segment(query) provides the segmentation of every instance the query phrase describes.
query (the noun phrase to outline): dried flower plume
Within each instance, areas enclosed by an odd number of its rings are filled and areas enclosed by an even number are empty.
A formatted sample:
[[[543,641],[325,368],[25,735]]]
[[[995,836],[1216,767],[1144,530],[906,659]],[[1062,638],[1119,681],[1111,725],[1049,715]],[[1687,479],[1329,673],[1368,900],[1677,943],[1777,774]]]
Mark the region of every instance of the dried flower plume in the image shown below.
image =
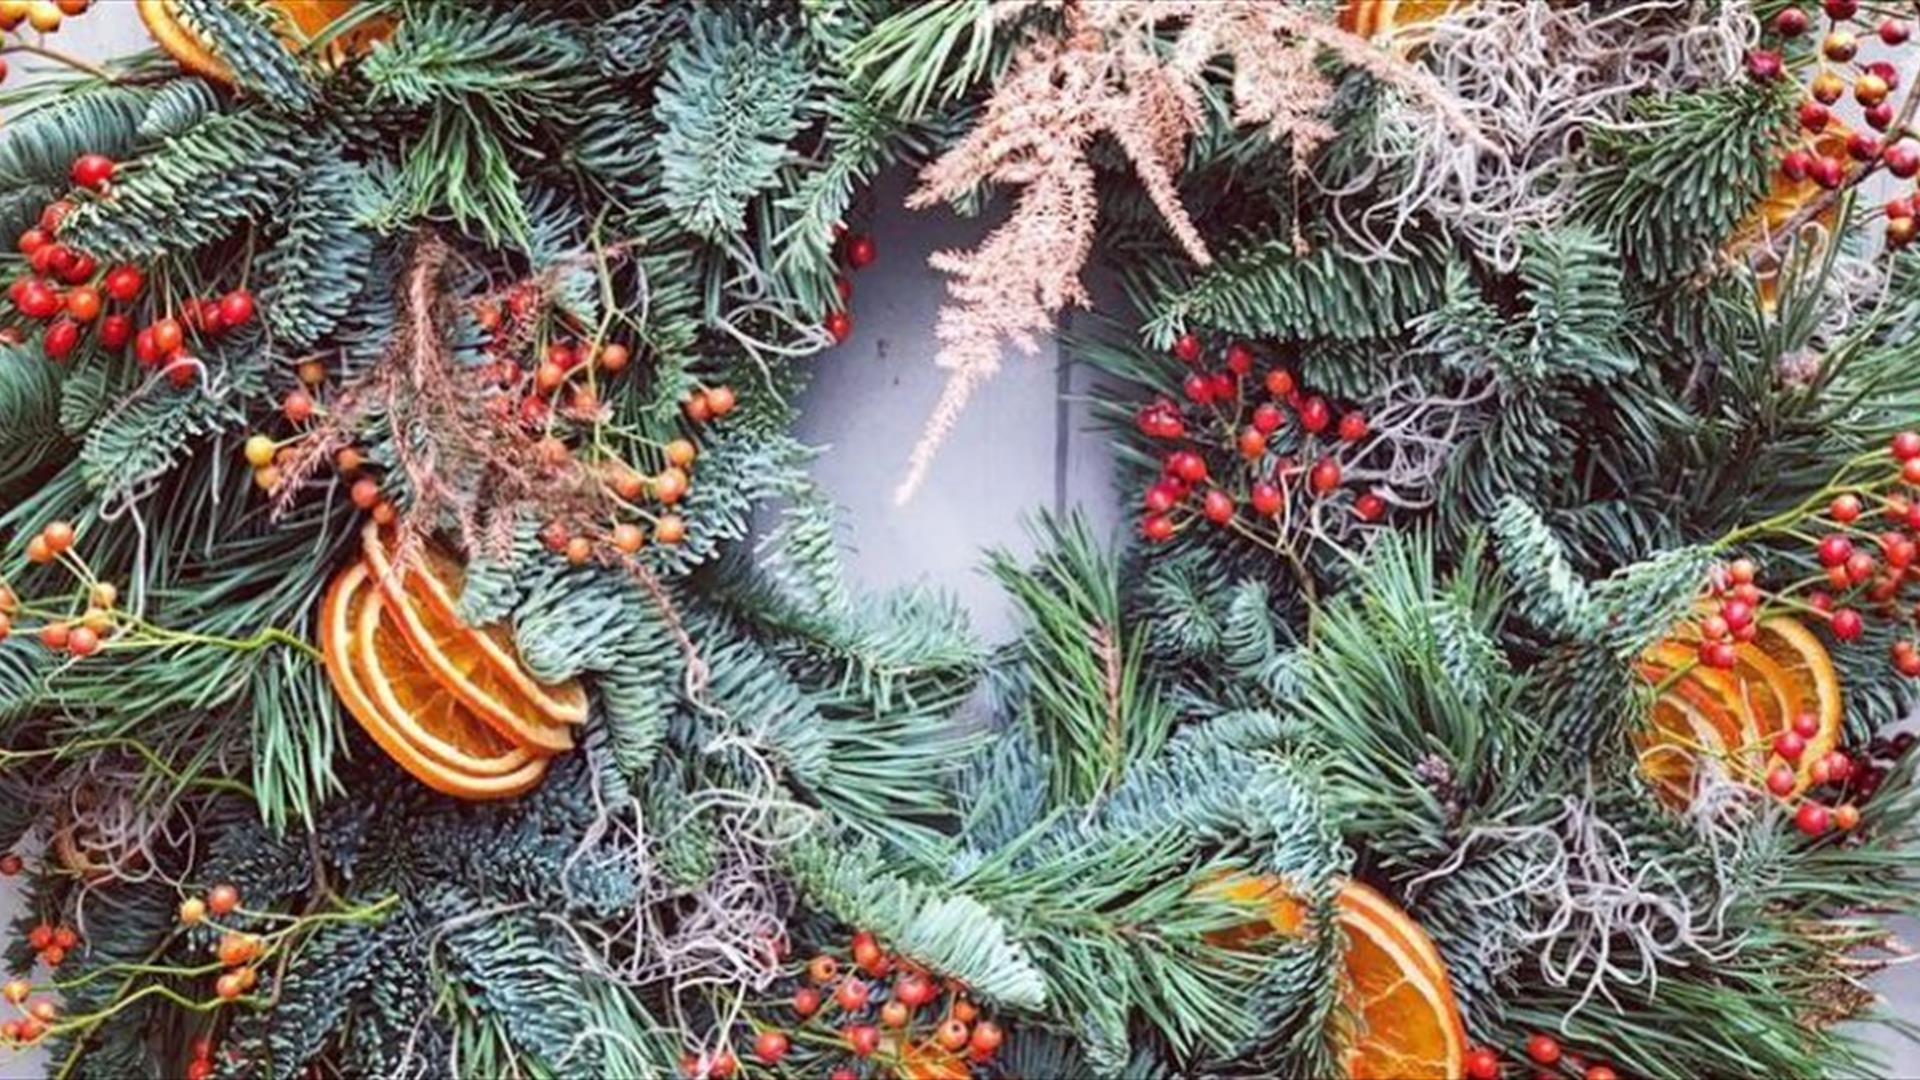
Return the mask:
[[[1097,214],[1096,177],[1086,153],[1097,135],[1107,134],[1123,149],[1174,237],[1198,265],[1210,265],[1211,254],[1179,199],[1176,176],[1203,118],[1199,89],[1207,63],[1223,53],[1233,58],[1234,121],[1263,127],[1274,140],[1287,142],[1297,172],[1335,132],[1324,118],[1335,88],[1315,64],[1323,50],[1424,102],[1458,136],[1480,142],[1480,135],[1429,73],[1344,31],[1310,8],[1250,0],[1065,0],[1061,35],[1036,39],[1017,55],[972,132],[924,170],[907,206],[921,209],[962,195],[987,182],[1020,186],[1011,217],[972,252],[938,251],[929,263],[949,277],[949,299],[937,321],[938,363],[951,374],[896,492],[896,502],[910,500],[975,389],[998,372],[1004,342],[1031,354],[1062,308],[1089,303],[1080,274],[1092,249]],[[1020,1],[995,6],[990,17],[1006,22],[1033,5]],[[1168,51],[1159,47],[1157,28],[1170,20],[1182,23]]]

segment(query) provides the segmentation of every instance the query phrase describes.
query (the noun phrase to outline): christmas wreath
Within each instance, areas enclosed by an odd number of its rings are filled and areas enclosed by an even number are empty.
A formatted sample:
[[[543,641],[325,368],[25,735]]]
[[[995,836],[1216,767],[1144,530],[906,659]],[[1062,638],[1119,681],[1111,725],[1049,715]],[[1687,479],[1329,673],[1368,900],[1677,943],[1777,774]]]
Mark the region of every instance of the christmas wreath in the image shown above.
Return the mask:
[[[1856,1026],[1909,890],[1917,802],[1911,757],[1920,494],[1920,273],[1909,179],[1920,167],[1898,56],[1912,22],[1843,0],[1659,0],[1623,6],[1228,0],[790,0],[760,3],[139,0],[157,48],[101,66],[66,55],[51,34],[86,2],[0,2],[1,50],[65,64],[68,76],[0,93],[18,119],[0,148],[0,233],[18,238],[0,318],[0,837],[28,908],[7,944],[0,1042],[47,1051],[57,1076],[1155,1077],[1819,1076],[1873,1068]],[[838,568],[834,516],[791,429],[806,375],[853,326],[857,272],[877,256],[856,206],[867,182],[896,164],[919,171],[911,206],[947,204],[994,219],[978,248],[935,256],[951,290],[935,330],[949,387],[899,476],[907,500],[978,385],[1088,296],[1086,270],[1106,267],[1121,299],[1074,329],[1138,529],[1109,540],[1072,515],[1037,520],[1038,555],[986,557],[1020,617],[1016,639],[989,647],[942,594],[859,595]],[[1859,194],[1884,175],[1900,190],[1883,208]]]

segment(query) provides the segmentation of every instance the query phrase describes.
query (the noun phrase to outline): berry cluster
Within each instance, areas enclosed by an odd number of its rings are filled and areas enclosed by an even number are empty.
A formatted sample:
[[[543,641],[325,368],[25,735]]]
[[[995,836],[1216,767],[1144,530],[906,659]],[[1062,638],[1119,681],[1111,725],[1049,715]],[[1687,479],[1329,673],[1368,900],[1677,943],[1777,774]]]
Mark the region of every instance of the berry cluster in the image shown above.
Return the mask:
[[[68,953],[79,945],[79,937],[74,928],[65,924],[54,925],[42,922],[33,926],[28,935],[28,943],[35,951],[40,962],[50,969],[58,968],[65,960]]]
[[[854,325],[850,309],[853,293],[853,287],[850,279],[843,274],[834,280],[841,307],[827,313],[822,322],[823,328],[836,345],[844,343],[852,334]],[[858,271],[870,266],[878,257],[874,240],[868,234],[849,234],[842,226],[836,230],[842,262],[851,270]]]
[[[853,1080],[860,1064],[897,1077],[965,1075],[965,1061],[977,1064],[993,1061],[1005,1038],[1001,1027],[983,1013],[959,982],[939,979],[905,957],[884,948],[870,932],[854,933],[846,955],[823,953],[811,959],[785,1008],[795,1018],[790,1027],[757,1026],[750,1050],[754,1060],[769,1068],[779,1065],[803,1043],[809,1052],[808,1066],[836,1062],[827,1074],[831,1080]],[[730,1048],[685,1056],[681,1068],[687,1077],[723,1080],[736,1074],[739,1062]]]
[[[1825,0],[1821,5],[1827,29],[1817,48],[1817,67],[1806,82],[1807,97],[1798,109],[1800,125],[1808,135],[1806,143],[1787,152],[1780,162],[1782,174],[1794,182],[1811,181],[1825,190],[1833,191],[1884,166],[1892,176],[1906,180],[1920,174],[1920,145],[1910,137],[1911,99],[1903,111],[1891,100],[1901,81],[1898,66],[1887,60],[1859,60],[1863,37],[1873,35],[1888,48],[1899,48],[1910,41],[1915,27],[1898,17],[1862,7],[1858,0]],[[1811,32],[1814,23],[1806,8],[1795,4],[1778,10],[1769,26],[1776,45],[1748,52],[1748,73],[1761,82],[1775,82],[1787,75],[1782,46]],[[1911,241],[1919,230],[1912,196],[1897,197],[1886,204],[1886,239],[1897,247]],[[1834,117],[1832,108],[1850,91],[1868,125],[1882,135],[1849,131]]]
[[[43,1037],[59,1017],[59,1009],[53,1001],[45,998],[32,999],[32,985],[25,980],[14,978],[0,987],[0,995],[19,1012],[19,1016],[0,1021],[0,1044],[13,1045],[31,1044]]]
[[[184,299],[177,310],[138,328],[131,312],[148,284],[142,269],[128,264],[103,268],[91,257],[59,241],[60,225],[75,205],[64,198],[44,207],[37,224],[22,233],[16,244],[27,260],[29,270],[8,284],[8,297],[17,314],[41,325],[41,349],[50,360],[63,363],[73,358],[97,327],[96,346],[105,353],[121,353],[130,343],[141,367],[160,370],[177,386],[190,386],[204,370],[204,364],[191,354],[189,334],[197,341],[208,340],[253,321],[256,301],[243,285],[216,297]],[[106,193],[117,168],[114,162],[96,153],[75,158],[70,175],[77,188]],[[16,345],[26,339],[26,328],[17,324],[0,328],[0,341]]]
[[[1145,492],[1142,533],[1155,543],[1168,540],[1197,515],[1218,526],[1248,530],[1247,510],[1258,521],[1273,521],[1284,538],[1297,504],[1332,502],[1349,478],[1350,467],[1369,450],[1370,422],[1362,412],[1350,409],[1338,415],[1326,398],[1302,388],[1288,368],[1263,364],[1249,346],[1235,342],[1225,349],[1220,370],[1202,369],[1205,348],[1197,336],[1189,332],[1175,342],[1173,354],[1191,369],[1181,384],[1185,405],[1163,396],[1138,411],[1136,426],[1149,438],[1174,445],[1164,454],[1162,473]],[[1379,492],[1365,489],[1351,499],[1350,517],[1365,525],[1382,521],[1389,505]]]
[[[80,586],[76,596],[64,604],[57,597],[28,606],[5,581],[0,581],[0,641],[17,631],[36,633],[44,647],[82,659],[99,651],[108,640],[144,625],[118,610],[119,589],[110,582],[98,580],[83,558],[74,549],[76,535],[72,525],[64,521],[53,521],[28,540],[24,550],[29,562],[38,565],[56,564],[67,570]],[[38,625],[15,626],[15,618],[39,619]]]
[[[258,983],[257,961],[267,952],[266,943],[258,936],[226,928],[213,948],[215,955],[225,971],[215,979],[215,994],[220,1000],[232,1001],[253,989]],[[203,897],[190,897],[182,901],[178,909],[179,920],[183,926],[192,927],[203,925],[219,926],[211,921],[241,912],[239,891],[231,884],[217,884]]]
[[[1544,1033],[1536,1033],[1529,1038],[1524,1048],[1525,1056],[1538,1070],[1538,1075],[1577,1075],[1586,1080],[1618,1080],[1618,1074],[1610,1065],[1586,1060],[1576,1054],[1564,1050],[1556,1038]],[[1499,1080],[1502,1072],[1499,1053],[1491,1047],[1479,1046],[1471,1049],[1466,1056],[1465,1063],[1467,1080]]]
[[[85,14],[94,0],[0,0],[0,31],[13,31],[24,22],[34,30],[44,34],[57,32],[61,27],[65,17]],[[0,63],[0,78],[4,78],[4,65]]]

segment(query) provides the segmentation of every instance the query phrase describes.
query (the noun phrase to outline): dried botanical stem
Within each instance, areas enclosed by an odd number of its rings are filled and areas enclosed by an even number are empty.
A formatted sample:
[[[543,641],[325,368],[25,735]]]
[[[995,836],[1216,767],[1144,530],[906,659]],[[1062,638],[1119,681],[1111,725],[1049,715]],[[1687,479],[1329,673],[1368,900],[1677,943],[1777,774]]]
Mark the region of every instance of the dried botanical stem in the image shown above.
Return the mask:
[[[1324,14],[1305,7],[1246,0],[1064,0],[1062,33],[1028,43],[996,86],[978,125],[954,147],[924,168],[906,205],[916,209],[961,196],[988,182],[1022,187],[1011,216],[972,253],[939,252],[930,263],[951,278],[936,333],[941,345],[937,363],[952,373],[894,495],[899,504],[911,498],[975,390],[997,372],[1005,343],[1031,354],[1062,308],[1089,302],[1080,275],[1091,253],[1097,212],[1096,177],[1087,153],[1097,136],[1110,135],[1126,154],[1144,190],[1189,258],[1205,267],[1213,258],[1178,194],[1177,178],[1190,138],[1205,122],[1200,93],[1208,62],[1223,53],[1233,57],[1235,122],[1264,126],[1276,141],[1287,141],[1296,171],[1335,133],[1324,117],[1336,91],[1318,63],[1326,51],[1423,101],[1449,132],[1498,154],[1431,74],[1329,23]],[[1162,25],[1179,21],[1171,46],[1162,48]]]

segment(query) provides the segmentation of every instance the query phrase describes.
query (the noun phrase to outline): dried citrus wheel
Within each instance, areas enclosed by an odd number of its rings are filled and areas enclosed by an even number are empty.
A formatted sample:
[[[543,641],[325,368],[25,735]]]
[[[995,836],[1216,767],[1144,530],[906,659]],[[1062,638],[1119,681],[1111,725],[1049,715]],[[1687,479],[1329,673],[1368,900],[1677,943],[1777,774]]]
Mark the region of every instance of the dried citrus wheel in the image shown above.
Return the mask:
[[[1672,804],[1683,805],[1689,797],[1696,759],[1703,754],[1721,758],[1734,775],[1757,786],[1782,759],[1770,751],[1773,740],[1805,712],[1818,717],[1820,726],[1798,762],[1795,794],[1811,785],[1811,765],[1838,744],[1843,710],[1839,684],[1829,654],[1816,637],[1792,617],[1772,617],[1759,622],[1755,641],[1735,647],[1735,665],[1729,672],[1696,665],[1698,633],[1690,622],[1668,639],[1652,646],[1642,659],[1641,675],[1660,688],[1648,724],[1635,734],[1642,769]]]
[[[520,683],[501,674],[483,651],[483,635],[445,616],[438,607],[422,602],[407,585],[392,579],[392,569],[382,546],[369,548],[368,568],[378,578],[389,615],[408,646],[442,686],[506,739],[536,752],[554,754],[573,748],[569,727],[551,720],[523,693]]]
[[[1407,915],[1368,886],[1354,881],[1344,888],[1338,900],[1339,922],[1349,941],[1345,962],[1350,981],[1347,1006],[1359,1028],[1346,1057],[1347,1074],[1356,1080],[1452,1078],[1464,1075],[1465,1029],[1444,964],[1430,937]]]
[[[458,618],[457,597],[464,582],[464,569],[451,555],[431,544],[426,544],[404,574],[395,572],[392,558],[377,526],[369,524],[363,532],[363,552],[382,590],[391,602],[411,601],[416,608],[425,608],[453,633],[466,635],[456,651],[473,654],[483,661],[488,674],[482,680],[496,700],[515,710],[513,714],[560,724],[583,724],[587,715],[587,695],[576,679],[553,685],[541,683],[521,664],[511,632],[505,626],[469,627]],[[521,701],[533,708],[532,717],[517,707]]]
[[[1371,39],[1386,33],[1400,38],[1396,31],[1412,31],[1436,21],[1456,10],[1471,6],[1473,0],[1349,0],[1340,14],[1340,26],[1359,36]]]
[[[176,0],[137,0],[137,12],[154,40],[186,70],[220,82],[232,82],[233,72],[180,17]],[[318,34],[356,5],[357,0],[267,0],[267,6],[278,9],[301,35],[310,38]],[[351,31],[329,43],[328,60],[337,62],[349,55],[364,51],[373,43],[391,34],[392,20],[385,16],[375,16],[356,26]]]
[[[1816,636],[1791,617],[1775,617],[1760,621],[1757,639],[1737,650],[1742,662],[1771,675],[1772,686],[1784,706],[1782,730],[1803,712],[1815,715],[1820,723],[1817,734],[1806,740],[1806,748],[1799,760],[1795,794],[1811,786],[1811,766],[1840,743],[1844,706],[1838,677],[1829,653]],[[1779,763],[1777,755],[1770,762]]]
[[[419,688],[423,670],[386,618],[365,566],[357,564],[336,577],[323,601],[320,637],[331,683],[351,714],[386,753],[424,783],[444,793],[471,799],[511,797],[531,788],[544,774],[546,761],[504,741],[455,699]],[[418,716],[408,710],[414,702],[424,710]]]
[[[1345,1016],[1346,1074],[1354,1080],[1449,1080],[1463,1075],[1467,1035],[1443,959],[1427,934],[1402,911],[1369,886],[1356,881],[1345,884],[1336,901],[1336,920],[1347,941],[1342,1002]],[[1235,875],[1202,888],[1206,894],[1263,908],[1266,921],[1209,935],[1212,943],[1240,947],[1271,935],[1294,936],[1305,925],[1305,908],[1278,878]]]

